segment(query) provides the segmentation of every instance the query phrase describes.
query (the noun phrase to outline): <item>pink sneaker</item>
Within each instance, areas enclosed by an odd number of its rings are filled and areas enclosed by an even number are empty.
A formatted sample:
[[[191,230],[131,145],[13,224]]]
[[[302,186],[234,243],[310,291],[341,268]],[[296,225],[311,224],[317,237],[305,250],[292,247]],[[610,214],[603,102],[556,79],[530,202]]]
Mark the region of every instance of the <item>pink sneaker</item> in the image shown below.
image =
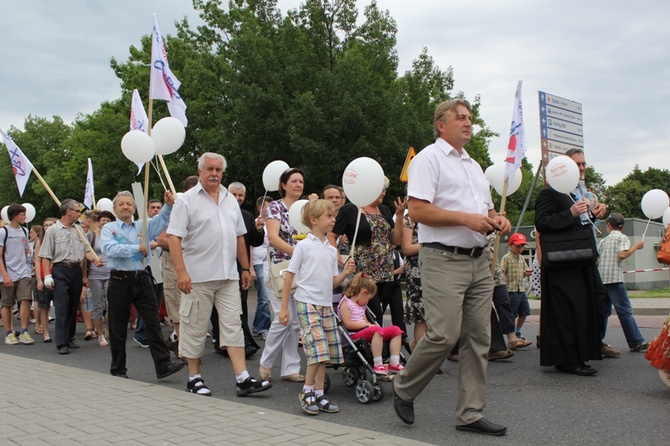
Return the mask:
[[[398,363],[397,365],[389,364],[388,367],[388,371],[393,373],[397,373],[404,369],[405,368],[402,364]]]
[[[381,375],[388,375],[388,373],[385,366],[383,365],[378,365],[373,367],[373,369],[376,374]]]

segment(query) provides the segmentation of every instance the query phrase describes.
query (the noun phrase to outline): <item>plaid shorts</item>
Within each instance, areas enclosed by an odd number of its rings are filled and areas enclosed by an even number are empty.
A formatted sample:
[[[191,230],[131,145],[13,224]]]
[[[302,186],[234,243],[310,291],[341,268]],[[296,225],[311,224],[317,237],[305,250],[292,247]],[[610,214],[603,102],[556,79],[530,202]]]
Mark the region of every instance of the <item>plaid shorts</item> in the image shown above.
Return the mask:
[[[307,358],[308,365],[324,362],[329,362],[332,364],[338,364],[343,363],[343,358],[339,333],[337,329],[337,325],[332,306],[323,306],[310,304],[299,301],[296,301],[299,320],[303,334],[303,342]]]

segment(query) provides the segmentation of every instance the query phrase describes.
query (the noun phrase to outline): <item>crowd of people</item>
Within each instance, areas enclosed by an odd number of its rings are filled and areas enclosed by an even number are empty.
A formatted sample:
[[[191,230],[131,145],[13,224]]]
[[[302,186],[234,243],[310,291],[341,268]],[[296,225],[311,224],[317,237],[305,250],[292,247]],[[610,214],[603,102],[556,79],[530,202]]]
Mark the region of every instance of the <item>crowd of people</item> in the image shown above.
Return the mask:
[[[591,376],[597,372],[588,361],[621,355],[605,342],[607,320],[614,304],[631,352],[645,352],[648,347],[635,322],[623,282],[622,262],[645,244],[632,244],[622,232],[624,217],[613,213],[606,220],[609,235],[597,247],[593,222],[606,216],[608,206],[595,200],[582,181],[570,196],[546,187],[539,195],[534,209],[538,236],[536,264],[530,266],[522,256],[528,242],[522,233],[508,236],[508,251],[498,263],[493,246],[496,238],[511,233],[510,220],[496,211],[482,169],[463,147],[472,137],[472,114],[467,100],[442,102],[434,114],[435,143],[418,153],[410,167],[407,197],[393,201],[394,212],[383,204],[389,179],[376,200],[362,208],[347,202],[343,187],[328,184],[320,197],[313,193],[302,211],[302,222],[311,232],[300,236],[291,224],[290,210],[305,194],[305,174],[300,168],[288,168],[278,179],[279,200],[258,196],[255,216],[241,208],[246,199],[246,186],[236,181],[225,187],[221,183],[227,167],[224,156],[209,152],[199,157],[196,176],[186,178],[179,201],[167,190],[161,200],[149,200],[146,221],[135,219],[136,203],[131,192],[120,191],[113,200],[113,212],[96,210],[83,212],[80,204],[69,198],[60,203],[60,216],[25,230],[26,210],[21,204],[8,206],[8,222],[0,232],[0,268],[5,345],[34,344],[28,325],[34,316],[34,332],[64,356],[79,348],[75,338],[78,312],[85,324],[85,340],[96,339],[99,346],[110,350],[110,374],[127,379],[126,348],[130,328],[135,330],[131,340],[150,351],[158,380],[188,368],[185,390],[197,395],[213,395],[201,372],[209,337],[216,350],[230,357],[238,397],[271,389],[275,367],[280,380],[303,383],[298,399],[306,414],[338,413],[340,407],[325,394],[325,367],[343,362],[341,339],[337,330],[337,316],[354,338],[370,342],[375,374],[393,375],[394,409],[403,423],[414,424],[414,402],[447,359],[459,362],[456,429],[490,435],[504,435],[508,429],[485,419],[487,361],[510,358],[515,351],[533,345],[521,332],[530,310],[525,286],[535,268],[541,283],[541,365],[574,375]],[[593,249],[600,252],[600,262],[555,266],[543,259],[542,243],[549,235],[581,230],[593,235]],[[247,359],[259,350],[263,343],[257,378],[248,371]],[[248,290],[255,283],[257,302],[253,316],[247,309]],[[282,286],[277,289],[272,269],[286,262]],[[583,173],[586,165],[582,151],[569,152]],[[55,313],[53,339],[48,327],[52,305]],[[170,327],[168,336],[163,335],[161,308]],[[403,299],[399,276],[406,276],[407,298]],[[14,327],[13,306],[17,307],[21,327]],[[384,326],[384,315],[388,307],[392,324]],[[390,354],[383,358],[384,342]],[[403,345],[410,359],[401,355]],[[301,348],[307,361],[304,370]]]

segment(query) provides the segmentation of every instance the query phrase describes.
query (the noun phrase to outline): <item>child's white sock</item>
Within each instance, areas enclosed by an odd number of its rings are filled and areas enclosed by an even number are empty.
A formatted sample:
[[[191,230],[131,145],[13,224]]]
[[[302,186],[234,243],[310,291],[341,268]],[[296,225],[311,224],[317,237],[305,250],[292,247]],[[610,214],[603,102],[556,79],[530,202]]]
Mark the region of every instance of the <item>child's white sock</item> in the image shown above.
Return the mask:
[[[378,356],[373,358],[374,362],[374,366],[383,365],[383,361],[381,356]]]
[[[398,355],[390,355],[390,364],[396,366],[399,364],[400,356]]]
[[[303,388],[303,393],[308,394],[306,393],[313,392],[314,392],[315,387],[313,384],[312,386],[304,385]]]

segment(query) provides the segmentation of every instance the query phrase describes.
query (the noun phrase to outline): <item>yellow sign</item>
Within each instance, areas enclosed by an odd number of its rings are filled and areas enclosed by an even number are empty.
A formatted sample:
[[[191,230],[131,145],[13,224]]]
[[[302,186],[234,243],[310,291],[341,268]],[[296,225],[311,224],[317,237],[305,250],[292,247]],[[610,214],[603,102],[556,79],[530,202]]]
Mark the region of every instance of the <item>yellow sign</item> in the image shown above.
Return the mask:
[[[412,160],[416,155],[416,150],[412,147],[410,147],[400,176],[400,181],[406,183],[408,182],[408,172],[409,166]]]

